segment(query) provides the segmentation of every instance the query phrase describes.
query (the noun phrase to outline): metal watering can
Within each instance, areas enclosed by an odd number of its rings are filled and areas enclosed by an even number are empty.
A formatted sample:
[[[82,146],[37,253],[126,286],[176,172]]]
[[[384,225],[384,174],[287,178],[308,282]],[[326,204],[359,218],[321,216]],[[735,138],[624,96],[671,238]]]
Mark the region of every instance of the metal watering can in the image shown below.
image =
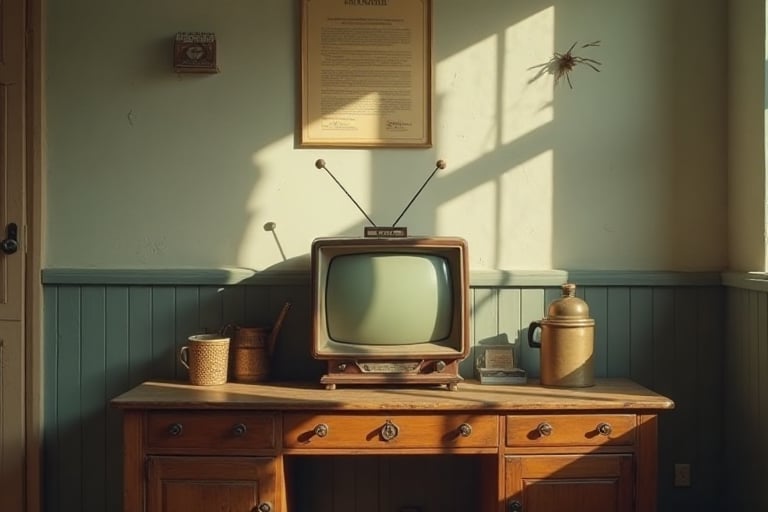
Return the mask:
[[[231,324],[226,326],[221,333],[231,338],[231,363],[230,368],[232,379],[237,382],[251,383],[268,380],[270,374],[271,360],[277,338],[288,311],[291,306],[291,302],[286,302],[280,311],[274,325],[270,327],[263,326],[251,327],[244,327]]]

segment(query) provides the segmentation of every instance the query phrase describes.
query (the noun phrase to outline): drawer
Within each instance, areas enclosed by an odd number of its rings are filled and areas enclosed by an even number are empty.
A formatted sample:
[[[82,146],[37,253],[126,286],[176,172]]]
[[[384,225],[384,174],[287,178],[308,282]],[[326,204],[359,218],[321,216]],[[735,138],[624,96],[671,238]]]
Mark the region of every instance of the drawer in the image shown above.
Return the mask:
[[[286,448],[349,449],[386,449],[491,448],[496,449],[498,440],[498,417],[494,415],[453,414],[443,415],[423,415],[405,414],[381,415],[285,414],[283,429],[283,443]]]
[[[148,451],[152,453],[247,453],[254,450],[274,449],[276,445],[276,420],[274,414],[266,413],[222,411],[153,411],[148,414],[147,427],[147,439]]]
[[[636,419],[635,415],[596,415],[519,415],[506,417],[506,445],[515,447],[538,446],[567,446],[624,445],[631,445],[635,443],[635,433]]]

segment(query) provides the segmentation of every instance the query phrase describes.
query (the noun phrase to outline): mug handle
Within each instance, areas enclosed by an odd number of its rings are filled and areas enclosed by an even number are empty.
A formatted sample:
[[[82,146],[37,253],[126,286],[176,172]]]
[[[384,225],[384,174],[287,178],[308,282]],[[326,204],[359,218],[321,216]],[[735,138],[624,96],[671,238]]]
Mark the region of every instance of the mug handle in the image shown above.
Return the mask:
[[[534,321],[530,323],[527,334],[529,347],[534,348],[541,348],[541,343],[539,340],[538,342],[534,340],[534,334],[536,330],[541,328],[541,323],[538,321]]]
[[[179,354],[179,360],[184,367],[188,370],[190,369],[188,362],[189,354],[189,347],[185,345],[181,347]]]

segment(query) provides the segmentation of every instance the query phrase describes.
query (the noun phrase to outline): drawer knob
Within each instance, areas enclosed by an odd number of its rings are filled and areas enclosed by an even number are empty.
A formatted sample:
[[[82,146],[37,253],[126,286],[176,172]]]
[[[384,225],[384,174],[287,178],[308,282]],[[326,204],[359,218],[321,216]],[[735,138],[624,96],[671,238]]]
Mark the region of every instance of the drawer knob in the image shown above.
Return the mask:
[[[313,430],[314,434],[319,437],[323,438],[327,436],[329,431],[329,428],[327,424],[322,423],[317,425],[316,425]]]
[[[603,436],[609,436],[612,432],[612,427],[609,423],[603,422],[602,422],[598,424],[596,429],[599,434]]]
[[[472,433],[472,427],[470,424],[466,423],[462,423],[458,428],[459,434],[463,437],[469,437]]]
[[[539,435],[544,437],[549,436],[553,433],[553,428],[551,424],[547,422],[541,422],[537,427],[537,431]]]
[[[522,506],[521,502],[517,500],[514,500],[510,502],[508,508],[509,512],[522,512]]]
[[[247,427],[244,423],[239,423],[235,425],[234,426],[232,430],[234,436],[238,437],[242,437],[247,431]]]
[[[255,512],[272,512],[273,509],[271,503],[267,502],[262,502],[256,507]]]
[[[168,429],[169,436],[170,435],[174,437],[177,437],[181,435],[183,431],[183,427],[181,423],[175,423],[171,425],[170,425]]]
[[[392,440],[396,438],[399,434],[399,427],[390,420],[386,420],[386,423],[381,427],[380,434],[382,439],[387,442]]]

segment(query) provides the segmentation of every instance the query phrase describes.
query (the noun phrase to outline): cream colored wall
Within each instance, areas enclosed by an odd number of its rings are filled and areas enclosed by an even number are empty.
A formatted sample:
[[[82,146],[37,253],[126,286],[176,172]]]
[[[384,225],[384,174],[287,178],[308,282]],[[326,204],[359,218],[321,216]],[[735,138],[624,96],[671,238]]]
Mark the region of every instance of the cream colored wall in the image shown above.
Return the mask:
[[[763,271],[767,270],[765,245],[766,195],[765,168],[766,142],[765,132],[766,116],[766,85],[765,80],[767,52],[765,38],[766,21],[765,0],[732,0],[729,9],[729,99],[729,132],[728,157],[729,192],[728,196],[729,238],[729,258],[731,269],[745,271]]]
[[[720,270],[727,265],[726,222],[725,6],[721,0],[572,1],[434,0],[434,146],[429,149],[299,149],[295,146],[296,72],[298,12],[296,2],[269,0],[104,2],[99,0],[48,0],[47,40],[48,239],[44,267],[116,268],[237,266],[263,269],[306,254],[314,236],[361,234],[364,218],[331,179],[313,166],[320,157],[378,224],[391,224],[441,158],[448,162],[400,222],[413,234],[461,235],[470,242],[473,268],[534,269]],[[179,31],[213,31],[217,35],[221,73],[211,76],[176,75],[170,68],[172,36]],[[535,66],[574,43],[598,39],[602,45],[576,52],[603,62],[600,74],[580,66],[572,73],[573,90],[563,83],[554,88],[550,75],[535,81]],[[274,233],[262,229],[266,222],[276,222]]]

